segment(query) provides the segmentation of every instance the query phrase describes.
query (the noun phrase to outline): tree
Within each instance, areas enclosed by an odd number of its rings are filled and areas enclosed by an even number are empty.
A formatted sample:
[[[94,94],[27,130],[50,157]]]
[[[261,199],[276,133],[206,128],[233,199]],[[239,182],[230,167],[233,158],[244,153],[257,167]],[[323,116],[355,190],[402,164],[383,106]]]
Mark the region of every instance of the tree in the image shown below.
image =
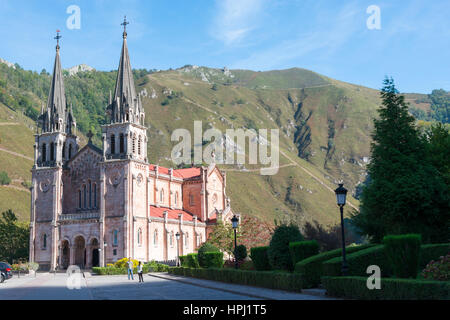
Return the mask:
[[[368,170],[371,180],[363,189],[359,213],[354,214],[353,219],[355,225],[362,233],[370,236],[374,242],[380,242],[385,234],[420,233],[425,242],[446,241],[448,236],[449,216],[450,212],[448,190],[442,177],[424,153],[427,147],[414,124],[415,120],[408,112],[408,106],[405,102],[404,97],[398,93],[392,79],[386,78],[381,92],[382,104],[379,110],[379,119],[374,120],[375,129],[372,136],[373,140],[371,147],[371,162],[368,166]]]
[[[7,185],[11,183],[11,180],[8,175],[7,172],[3,171],[1,171],[0,174],[0,185]]]
[[[427,149],[425,153],[429,158],[432,164],[439,172],[443,176],[448,188],[450,185],[450,129],[441,123],[437,123],[426,129],[422,137],[424,138]]]
[[[230,255],[232,255],[234,251],[234,231],[230,223],[223,223],[222,221],[218,221],[218,222],[213,228],[211,233],[209,234],[207,242],[215,246],[222,251],[226,252]]]
[[[12,264],[15,259],[28,259],[29,247],[29,229],[26,223],[20,223],[13,211],[10,209],[2,213],[2,217],[0,219],[0,260],[5,260]]]
[[[293,265],[292,260],[290,255],[289,244],[291,242],[302,241],[303,237],[299,229],[296,225],[291,224],[289,225],[284,224],[277,226],[271,239],[268,251],[268,258],[273,270],[286,270],[293,271]]]

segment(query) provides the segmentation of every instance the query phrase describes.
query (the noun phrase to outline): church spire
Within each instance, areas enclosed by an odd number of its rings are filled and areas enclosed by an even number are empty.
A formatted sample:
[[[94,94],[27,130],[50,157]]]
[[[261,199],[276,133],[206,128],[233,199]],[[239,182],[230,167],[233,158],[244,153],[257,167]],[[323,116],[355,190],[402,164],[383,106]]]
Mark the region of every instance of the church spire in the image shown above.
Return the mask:
[[[111,118],[111,122],[135,122],[135,118],[138,113],[138,101],[135,89],[134,80],[130,60],[127,44],[127,36],[126,27],[129,23],[125,16],[124,21],[121,25],[124,27],[123,36],[123,42],[117,75],[114,95],[112,101],[107,109]]]
[[[57,30],[57,34],[55,38],[57,40],[55,61],[54,64],[52,80],[47,103],[47,114],[42,114],[41,117],[42,129],[44,132],[53,131],[58,131],[65,132],[66,110],[66,100],[64,84],[59,51],[60,50],[59,41],[61,38],[59,29]]]

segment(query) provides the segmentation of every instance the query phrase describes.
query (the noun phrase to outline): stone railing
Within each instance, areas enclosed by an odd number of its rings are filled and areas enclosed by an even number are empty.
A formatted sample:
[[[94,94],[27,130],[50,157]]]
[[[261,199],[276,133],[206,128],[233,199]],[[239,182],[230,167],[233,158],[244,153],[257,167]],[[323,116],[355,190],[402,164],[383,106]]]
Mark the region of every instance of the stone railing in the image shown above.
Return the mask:
[[[83,212],[85,213],[69,214],[65,214],[59,215],[59,221],[65,221],[80,220],[95,219],[99,219],[100,217],[100,213],[98,212]]]

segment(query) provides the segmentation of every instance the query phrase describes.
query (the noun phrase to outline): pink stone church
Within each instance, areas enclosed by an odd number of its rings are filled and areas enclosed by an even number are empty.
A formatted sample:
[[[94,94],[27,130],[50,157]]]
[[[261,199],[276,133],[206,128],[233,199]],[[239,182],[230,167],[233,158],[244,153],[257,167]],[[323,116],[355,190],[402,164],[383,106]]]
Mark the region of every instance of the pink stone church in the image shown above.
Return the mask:
[[[92,143],[90,134],[88,143],[80,149],[79,140],[76,134],[76,123],[71,107],[67,105],[60,59],[59,33],[52,80],[46,109],[42,109],[38,124],[40,131],[35,135],[34,164],[32,171],[30,242],[30,260],[39,263],[41,269],[63,269],[72,264],[84,268],[107,265],[127,256],[144,262],[152,260],[163,261],[176,259],[178,250],[180,255],[194,252],[206,239],[209,232],[218,219],[229,220],[232,215],[229,199],[226,194],[226,175],[213,164],[207,167],[195,167],[184,169],[166,168],[148,163],[147,140],[144,109],[140,97],[136,93],[127,45],[126,28],[123,33],[123,43],[114,94],[106,108],[106,124],[102,126],[102,149]],[[175,239],[178,232],[181,239]]]

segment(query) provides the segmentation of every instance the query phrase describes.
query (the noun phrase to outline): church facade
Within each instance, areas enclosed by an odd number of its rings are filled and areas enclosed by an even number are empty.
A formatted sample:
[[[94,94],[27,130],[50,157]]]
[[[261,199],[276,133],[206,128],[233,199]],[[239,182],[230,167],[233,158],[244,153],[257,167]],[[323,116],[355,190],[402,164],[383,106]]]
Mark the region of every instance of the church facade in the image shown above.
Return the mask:
[[[90,141],[81,149],[76,134],[76,121],[71,107],[67,105],[60,59],[59,35],[50,91],[46,108],[42,109],[38,122],[39,132],[35,135],[34,164],[32,171],[30,241],[30,260],[39,263],[41,269],[66,268],[70,265],[78,265],[83,268],[107,265],[127,256],[144,262],[149,260],[164,261],[176,259],[177,255],[182,255],[193,252],[205,241],[211,228],[218,220],[229,220],[232,215],[229,199],[226,194],[226,175],[213,164],[206,167],[194,167],[183,169],[175,169],[149,164],[147,156],[147,129],[145,125],[145,114],[140,95],[136,94],[127,44],[127,34],[125,29],[115,89],[105,110],[107,122],[102,127],[102,149],[91,142],[92,134],[88,135]],[[180,239],[175,239],[178,232]]]

